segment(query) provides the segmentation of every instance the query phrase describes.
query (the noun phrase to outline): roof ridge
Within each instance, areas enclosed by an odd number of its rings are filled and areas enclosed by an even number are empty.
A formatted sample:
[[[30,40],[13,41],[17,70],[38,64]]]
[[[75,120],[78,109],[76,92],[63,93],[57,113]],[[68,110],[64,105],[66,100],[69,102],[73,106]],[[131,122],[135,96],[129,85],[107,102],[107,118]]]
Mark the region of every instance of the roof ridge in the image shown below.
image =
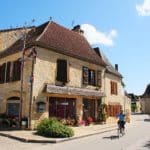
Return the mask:
[[[48,27],[51,23],[53,21],[48,21],[46,26],[43,31],[35,40],[36,41],[40,40],[40,39],[44,34],[48,28]],[[41,26],[41,25],[40,24],[40,26]]]

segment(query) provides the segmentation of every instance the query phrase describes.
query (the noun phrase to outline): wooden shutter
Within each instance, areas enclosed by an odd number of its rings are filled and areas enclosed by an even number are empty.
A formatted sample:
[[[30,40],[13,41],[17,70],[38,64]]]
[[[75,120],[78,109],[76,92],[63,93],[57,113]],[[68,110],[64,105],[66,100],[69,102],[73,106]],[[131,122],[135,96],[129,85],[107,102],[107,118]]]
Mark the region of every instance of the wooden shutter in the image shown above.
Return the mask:
[[[57,75],[56,79],[59,81],[64,82],[68,82],[69,78],[69,72],[68,74],[69,68],[68,64],[66,60],[58,59],[57,62]]]
[[[117,95],[118,93],[118,91],[117,82],[110,81],[112,82],[110,82],[111,90],[111,94],[113,94]]]
[[[17,81],[21,79],[21,62],[19,60],[15,60],[17,61],[14,61],[13,66],[13,72],[12,70],[13,74],[13,79],[12,77],[13,81]]]
[[[10,65],[10,81],[13,81],[13,74],[14,62],[11,62]]]
[[[111,106],[110,113],[110,115],[113,116],[113,105],[109,105]]]
[[[82,70],[83,74],[83,83],[84,85],[88,85],[88,79],[89,81],[88,76],[88,68],[84,66],[83,66]]]
[[[97,71],[97,86],[100,87],[102,86],[101,80],[102,82],[101,77],[101,71]]]
[[[11,62],[7,62],[6,73],[6,82],[9,82],[10,80],[10,70]]]
[[[118,92],[117,83],[115,83],[115,93],[117,96]]]
[[[4,83],[5,81],[5,75],[6,63],[5,63],[1,65],[0,70],[0,83]]]
[[[2,65],[0,65],[0,83],[2,83]]]
[[[16,77],[17,79],[15,80],[20,80],[21,78],[21,61],[19,61],[19,58],[16,62]]]

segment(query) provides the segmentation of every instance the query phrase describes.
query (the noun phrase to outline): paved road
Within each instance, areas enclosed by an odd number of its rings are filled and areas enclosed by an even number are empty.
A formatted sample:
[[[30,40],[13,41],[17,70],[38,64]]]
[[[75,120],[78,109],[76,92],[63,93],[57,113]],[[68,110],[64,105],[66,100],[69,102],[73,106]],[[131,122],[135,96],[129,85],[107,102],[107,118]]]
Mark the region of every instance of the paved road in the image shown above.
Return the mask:
[[[4,137],[0,137],[0,150],[50,150],[78,150],[127,150],[150,150],[150,121],[144,121],[144,120],[146,116],[144,115],[136,115],[138,116],[134,116],[134,120],[136,120],[126,131],[126,135],[121,138],[118,139],[116,135],[117,135],[117,131],[113,131],[108,133],[101,134],[88,137],[60,143],[56,144],[47,144],[29,143],[25,143],[14,140]]]

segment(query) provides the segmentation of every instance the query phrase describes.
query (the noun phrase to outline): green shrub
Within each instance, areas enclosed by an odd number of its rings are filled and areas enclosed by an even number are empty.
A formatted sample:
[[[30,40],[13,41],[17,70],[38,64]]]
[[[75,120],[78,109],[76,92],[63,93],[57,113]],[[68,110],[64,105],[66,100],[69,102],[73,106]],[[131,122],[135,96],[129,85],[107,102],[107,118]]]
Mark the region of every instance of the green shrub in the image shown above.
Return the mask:
[[[74,135],[74,131],[70,128],[64,125],[55,118],[51,118],[49,119],[45,118],[47,119],[42,120],[37,127],[37,134],[40,135],[47,137],[61,138],[70,137]]]

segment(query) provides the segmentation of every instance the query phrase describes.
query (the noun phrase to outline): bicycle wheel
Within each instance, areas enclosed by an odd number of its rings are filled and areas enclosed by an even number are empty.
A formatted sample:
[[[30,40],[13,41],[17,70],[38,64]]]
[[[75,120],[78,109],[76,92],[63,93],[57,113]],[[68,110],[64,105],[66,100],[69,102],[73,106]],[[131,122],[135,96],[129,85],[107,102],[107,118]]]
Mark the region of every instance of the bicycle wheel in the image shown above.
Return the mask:
[[[120,132],[120,128],[118,128],[117,131],[118,138],[122,137],[121,136]]]

